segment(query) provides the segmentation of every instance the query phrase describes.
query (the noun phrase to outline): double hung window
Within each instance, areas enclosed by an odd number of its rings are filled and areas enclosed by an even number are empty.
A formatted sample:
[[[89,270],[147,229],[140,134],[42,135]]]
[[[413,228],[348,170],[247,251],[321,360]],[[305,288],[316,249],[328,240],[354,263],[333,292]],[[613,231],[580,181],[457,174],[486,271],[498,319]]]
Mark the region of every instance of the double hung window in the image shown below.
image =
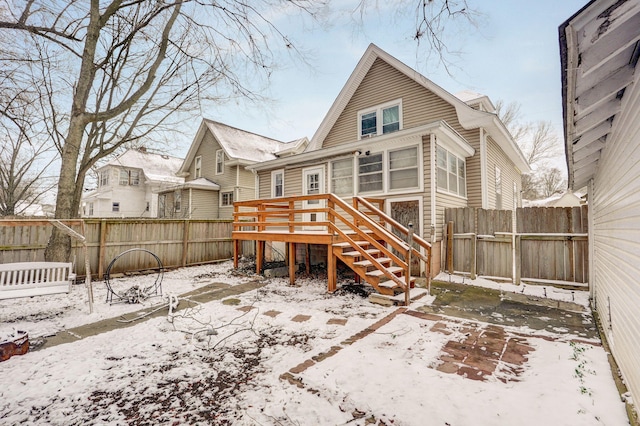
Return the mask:
[[[228,191],[230,192],[222,192],[221,195],[221,205],[224,207],[228,206],[232,206],[234,201],[233,198],[233,191]]]
[[[465,160],[459,157],[439,145],[437,148],[437,183],[438,189],[466,198],[466,179]]]
[[[358,184],[359,182],[358,192],[366,192],[383,191],[383,153],[376,153],[358,157]]]
[[[334,194],[342,196],[348,196],[353,194],[353,162],[352,158],[346,158],[344,159],[336,160],[331,163],[331,190]]]
[[[401,119],[401,100],[381,105],[372,109],[360,111],[358,115],[359,125],[359,138],[362,138],[385,134],[397,131],[402,128]]]
[[[119,184],[123,186],[135,186],[139,185],[140,178],[140,174],[139,170],[132,170],[120,169]]]
[[[284,197],[284,170],[277,170],[272,172],[272,197],[276,198],[277,197]]]
[[[194,170],[194,176],[196,179],[202,177],[202,158],[201,156],[197,156],[195,159]]]
[[[415,188],[419,187],[418,176],[419,178],[418,167],[418,157],[417,148],[416,146],[389,152],[389,189],[393,190],[409,188]]]
[[[216,151],[216,174],[222,174],[224,171],[224,150],[220,149]]]

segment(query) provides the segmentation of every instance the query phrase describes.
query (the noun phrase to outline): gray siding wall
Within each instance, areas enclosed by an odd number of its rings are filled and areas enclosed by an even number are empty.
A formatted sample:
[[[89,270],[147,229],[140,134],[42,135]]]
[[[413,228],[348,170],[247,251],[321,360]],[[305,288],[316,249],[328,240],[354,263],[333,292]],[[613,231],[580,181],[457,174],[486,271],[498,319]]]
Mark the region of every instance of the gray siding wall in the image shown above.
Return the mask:
[[[213,191],[208,191],[193,189],[183,191],[183,198],[187,204],[188,202],[190,193],[192,198],[191,203],[191,218],[196,219],[214,219],[219,218],[218,213],[217,192]],[[188,204],[184,205],[188,207]]]
[[[607,336],[614,356],[621,369],[626,384],[637,402],[640,397],[640,317],[637,310],[640,305],[640,180],[640,103],[640,88],[636,84],[631,93],[624,93],[628,101],[623,112],[616,116],[614,123],[621,130],[610,134],[598,164],[593,186],[589,191],[590,227],[590,247],[592,263],[590,280],[596,308],[603,325],[603,332]]]
[[[501,171],[502,189],[502,204],[501,209],[508,210],[512,210],[514,206],[514,195],[513,184],[516,183],[517,191],[517,199],[516,197],[517,206],[521,206],[521,199],[520,195],[521,185],[521,176],[517,169],[511,160],[509,160],[502,150],[491,137],[487,137],[487,172],[488,200],[490,209],[497,208],[496,203],[496,167],[499,167]]]
[[[460,126],[456,113],[455,108],[441,98],[409,78],[382,60],[377,59],[350,100],[323,142],[323,148],[352,142],[358,139],[358,111],[401,98],[402,104],[403,128],[406,129],[430,123],[439,120],[444,120],[466,138],[478,131],[467,131]]]

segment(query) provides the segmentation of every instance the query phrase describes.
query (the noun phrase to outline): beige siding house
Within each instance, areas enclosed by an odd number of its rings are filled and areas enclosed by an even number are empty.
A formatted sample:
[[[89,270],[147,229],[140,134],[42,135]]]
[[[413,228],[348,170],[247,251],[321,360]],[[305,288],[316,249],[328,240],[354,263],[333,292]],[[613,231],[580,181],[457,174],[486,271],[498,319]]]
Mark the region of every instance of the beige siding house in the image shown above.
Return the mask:
[[[247,167],[258,163],[301,152],[308,145],[308,139],[304,138],[288,143],[282,142],[207,119],[203,119],[186,157],[176,175],[184,178],[184,183],[167,189],[160,194],[160,204],[159,217],[174,217],[198,219],[231,219],[233,215],[233,201],[250,200],[256,198],[256,174]]]
[[[597,0],[590,3],[560,26],[560,33],[566,153],[570,188],[574,190],[587,186],[589,209],[589,281],[593,307],[597,310],[602,329],[620,369],[623,379],[637,408],[640,397],[640,318],[638,311],[640,301],[640,73],[637,66],[640,55],[640,1]]]
[[[281,196],[307,195],[315,192],[332,193],[347,199],[356,196],[385,199],[385,210],[396,220],[404,224],[412,221],[415,231],[433,244],[434,264],[431,271],[439,272],[439,255],[445,208],[467,206],[512,209],[520,204],[521,174],[530,170],[521,152],[496,114],[494,107],[486,96],[472,93],[464,93],[456,97],[374,45],[370,45],[336,99],[304,152],[285,159],[277,158],[249,166],[259,177],[258,197],[263,199]]]

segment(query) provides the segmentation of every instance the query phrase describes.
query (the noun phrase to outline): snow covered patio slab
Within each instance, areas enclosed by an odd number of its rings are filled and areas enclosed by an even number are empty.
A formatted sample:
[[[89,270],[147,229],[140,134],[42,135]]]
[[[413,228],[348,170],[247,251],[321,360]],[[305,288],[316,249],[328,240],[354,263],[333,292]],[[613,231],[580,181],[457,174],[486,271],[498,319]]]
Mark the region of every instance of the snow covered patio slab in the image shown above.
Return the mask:
[[[420,312],[431,298],[414,303],[408,310],[371,304],[365,298],[339,290],[335,295],[326,293],[326,280],[301,276],[294,287],[285,279],[267,280],[264,287],[199,304],[189,304],[173,315],[147,319],[130,326],[14,357],[0,364],[0,375],[11,378],[0,387],[0,416],[4,424],[120,425],[125,424],[300,425],[514,425],[627,425],[626,413],[616,390],[603,348],[596,341],[578,342],[576,335],[497,325]],[[82,288],[75,288],[68,297],[34,298],[0,303],[1,319],[13,318],[13,322],[0,324],[0,332],[17,325],[34,336],[68,329],[109,317],[130,316],[140,305],[108,305],[97,302],[94,314],[87,314]],[[228,263],[176,270],[166,274],[164,287],[183,294],[203,291],[213,281],[235,287],[257,278],[236,275]],[[482,380],[472,380],[469,369],[482,372]],[[143,280],[144,276],[126,279],[128,286]],[[510,352],[508,341],[517,343]]]
[[[311,420],[313,424],[343,424],[342,414],[348,413],[355,418],[395,425],[542,425],[620,425],[629,424],[612,379],[606,355],[600,346],[532,335],[527,338],[507,332],[498,339],[504,342],[498,361],[492,356],[463,360],[468,366],[455,365],[462,361],[449,353],[452,343],[462,345],[467,342],[473,329],[477,334],[498,332],[503,328],[485,324],[464,322],[442,318],[436,321],[406,312],[410,315],[398,315],[382,327],[349,345],[334,348],[331,354],[316,361],[301,364],[282,377],[293,385],[291,399],[304,398],[299,394],[306,392],[322,401],[331,401],[335,416],[329,421],[328,407],[323,407],[324,412],[314,411],[311,418],[308,406],[300,407],[298,413],[287,412],[293,423]],[[510,348],[509,341],[518,345]]]

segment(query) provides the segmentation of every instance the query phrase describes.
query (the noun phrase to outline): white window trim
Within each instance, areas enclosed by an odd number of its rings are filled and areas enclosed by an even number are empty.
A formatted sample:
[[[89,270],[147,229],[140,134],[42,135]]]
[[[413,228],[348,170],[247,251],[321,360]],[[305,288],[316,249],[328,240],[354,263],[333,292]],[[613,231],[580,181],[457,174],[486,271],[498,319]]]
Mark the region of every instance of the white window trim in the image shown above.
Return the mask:
[[[460,195],[459,193],[451,192],[447,189],[447,191],[439,187],[437,180],[437,172],[438,168],[437,161],[437,145],[435,150],[436,154],[433,160],[434,168],[436,172],[436,181],[434,184],[438,193],[443,194],[454,197],[464,200],[468,200],[468,179],[467,162],[465,157],[460,156],[456,153],[448,149],[446,145],[438,143],[439,145],[449,153],[452,154],[459,159],[463,160],[465,165],[465,196]],[[447,168],[448,166],[448,159],[447,161]],[[447,172],[448,174],[448,167]]]
[[[399,106],[399,127],[398,131],[403,130],[403,117],[402,98],[401,98],[385,103],[377,105],[373,107],[357,111],[357,120],[358,136],[358,140],[365,139],[372,137],[379,136],[383,135],[382,130],[382,110],[395,106]],[[362,115],[367,114],[372,112],[376,112],[377,116],[377,130],[375,135],[368,135],[364,137],[361,135],[362,129],[362,123],[361,119]]]
[[[235,191],[233,190],[229,190],[227,191],[220,191],[219,202],[219,207],[222,208],[228,208],[233,207],[233,202],[235,202]],[[228,194],[231,193],[233,199],[232,204],[227,205],[223,204],[223,194]]]
[[[194,162],[194,176],[196,179],[202,177],[202,156],[196,156]]]
[[[352,170],[353,176],[353,189],[352,194],[345,197],[364,195],[369,196],[378,196],[402,194],[411,194],[423,192],[424,186],[424,162],[422,144],[414,139],[409,142],[403,140],[404,144],[393,144],[393,148],[384,149],[382,145],[378,143],[371,146],[370,154],[383,154],[383,186],[382,191],[358,192],[359,182],[358,157],[366,155],[366,151],[362,153],[362,149],[355,151],[353,155],[353,166]],[[390,189],[390,178],[389,153],[400,150],[416,147],[417,153],[418,186],[411,188]],[[328,170],[327,181],[326,185],[328,192],[333,192],[332,175],[333,161],[342,160],[349,157],[339,157],[327,161]]]
[[[279,169],[271,172],[271,198],[285,197],[285,170],[283,169]],[[282,175],[282,193],[281,197],[276,195],[275,182],[275,177],[278,173]]]
[[[224,150],[220,149],[218,149],[217,151],[216,149],[215,166],[215,174],[218,175],[224,174],[224,162],[225,164],[224,157]],[[221,170],[219,173],[218,168],[218,164],[219,164],[218,160],[219,152],[221,155]]]

